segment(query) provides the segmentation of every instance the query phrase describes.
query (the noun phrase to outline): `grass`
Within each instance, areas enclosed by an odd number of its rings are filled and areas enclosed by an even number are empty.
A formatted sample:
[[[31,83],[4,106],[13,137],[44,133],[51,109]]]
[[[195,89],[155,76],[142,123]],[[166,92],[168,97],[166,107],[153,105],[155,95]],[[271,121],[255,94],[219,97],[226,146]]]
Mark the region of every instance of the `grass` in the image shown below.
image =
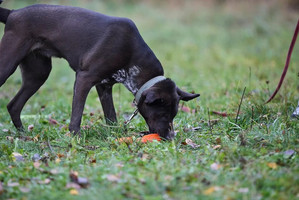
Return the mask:
[[[20,87],[21,81],[19,70],[0,88],[0,180],[4,189],[0,191],[0,199],[89,199],[295,199],[299,197],[299,125],[298,120],[289,118],[298,100],[298,78],[299,52],[298,43],[295,47],[289,71],[282,89],[272,103],[264,104],[278,82],[298,16],[281,1],[253,3],[231,3],[230,1],[221,3],[190,1],[166,1],[162,3],[155,1],[56,1],[51,3],[81,6],[111,15],[128,17],[134,20],[145,40],[153,50],[164,66],[166,76],[172,78],[183,90],[201,92],[201,99],[183,104],[195,112],[179,112],[174,122],[178,135],[173,142],[155,142],[144,145],[136,143],[129,145],[115,143],[115,138],[146,130],[146,124],[140,116],[136,117],[126,129],[123,125],[124,116],[135,111],[131,104],[133,97],[122,85],[114,86],[114,98],[119,119],[117,126],[111,127],[105,125],[102,112],[95,89],[91,91],[86,104],[82,125],[86,127],[81,138],[69,136],[67,128],[70,117],[72,92],[74,74],[64,60],[54,59],[53,70],[47,82],[26,105],[22,113],[24,126],[34,125],[34,129],[22,135],[15,131],[5,107]],[[88,178],[88,185],[84,188],[70,187],[71,180],[70,175],[75,173],[84,178]],[[50,1],[11,1],[5,2],[2,6],[17,9],[36,2],[45,3]],[[244,86],[246,89],[237,124],[235,119]],[[188,138],[201,147],[193,148],[183,142]],[[226,112],[228,117],[215,116],[212,111]],[[17,152],[22,155],[19,162],[13,154]],[[57,124],[50,123],[49,118],[56,120]],[[32,158],[41,157],[34,163]]]

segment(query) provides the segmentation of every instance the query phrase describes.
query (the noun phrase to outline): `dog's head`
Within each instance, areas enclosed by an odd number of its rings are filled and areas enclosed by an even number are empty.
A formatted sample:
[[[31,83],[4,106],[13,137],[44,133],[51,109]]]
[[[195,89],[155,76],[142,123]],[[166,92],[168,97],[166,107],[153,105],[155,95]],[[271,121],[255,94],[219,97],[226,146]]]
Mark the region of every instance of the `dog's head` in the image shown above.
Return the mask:
[[[143,92],[137,106],[140,113],[144,118],[149,128],[150,133],[158,133],[162,137],[166,139],[172,139],[175,135],[173,128],[173,120],[176,115],[178,111],[179,102],[180,100],[187,101],[191,100],[199,96],[199,94],[193,94],[185,92],[180,89],[176,86],[174,82],[169,79],[167,79],[157,83],[153,86]]]

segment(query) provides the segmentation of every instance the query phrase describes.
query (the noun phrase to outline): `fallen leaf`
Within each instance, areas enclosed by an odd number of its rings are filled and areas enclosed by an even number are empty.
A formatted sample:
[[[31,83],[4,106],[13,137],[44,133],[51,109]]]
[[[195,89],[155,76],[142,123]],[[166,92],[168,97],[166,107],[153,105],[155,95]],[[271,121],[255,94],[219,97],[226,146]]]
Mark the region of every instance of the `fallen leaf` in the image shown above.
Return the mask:
[[[284,157],[287,158],[291,158],[295,153],[295,151],[291,149],[284,152]]]
[[[83,177],[78,177],[77,183],[83,188],[87,188],[89,186],[89,182],[87,178]]]
[[[59,169],[51,169],[50,172],[50,174],[55,175],[61,173]]]
[[[79,195],[79,194],[78,190],[74,189],[71,189],[69,193],[72,195]]]
[[[223,189],[217,186],[214,186],[210,187],[202,192],[206,195],[210,195],[215,192],[220,190]]]
[[[190,111],[192,110],[188,107],[183,105],[181,107],[181,111],[188,113],[192,112]]]
[[[214,191],[215,193],[215,187],[211,187],[203,191],[203,194],[207,195],[211,195]]]
[[[36,142],[38,142],[39,134],[37,135],[34,137],[33,136],[33,141]]]
[[[221,148],[221,145],[216,145],[212,148],[215,150]]]
[[[23,156],[19,153],[17,152],[13,152],[12,154],[15,161],[19,162],[23,162],[24,160]]]
[[[64,136],[68,137],[72,137],[71,133],[69,132],[67,132]]]
[[[58,123],[58,121],[54,120],[56,119],[53,119],[50,117],[48,121],[49,123],[49,124],[53,125],[57,125]]]
[[[74,171],[71,171],[69,175],[70,178],[72,182],[77,182],[78,178],[78,172]]]
[[[93,163],[93,164],[97,162],[96,158],[90,158],[89,161],[89,163]]]
[[[41,165],[41,163],[37,161],[33,163],[34,168],[39,169]]]
[[[47,178],[44,180],[42,180],[38,181],[39,184],[46,185],[50,183],[51,181],[51,179]]]
[[[79,173],[75,171],[71,171],[69,177],[70,175],[71,182],[75,183],[79,185],[81,186],[79,187],[86,188],[89,186],[89,182],[87,178],[83,177],[79,177],[78,174]]]
[[[106,175],[107,180],[111,182],[119,182],[120,180],[120,176],[118,175],[117,175],[110,174]]]
[[[33,155],[32,160],[34,162],[39,161],[41,159],[40,155],[36,153],[36,154]]]
[[[214,164],[211,164],[210,168],[215,171],[219,170],[221,167],[221,165],[217,163],[212,163]]]
[[[30,188],[24,187],[20,187],[19,190],[24,193],[29,193],[30,192]]]
[[[194,127],[193,126],[192,131],[198,131],[203,127],[199,126],[198,127]]]
[[[133,142],[133,138],[131,137],[121,137],[123,138],[119,138],[114,141],[117,142],[121,144],[124,143],[128,144],[132,144]]]
[[[7,186],[10,187],[18,187],[20,184],[17,182],[12,182],[8,181]]]
[[[218,145],[222,143],[220,142],[222,142],[220,137],[218,137],[217,139],[216,137],[216,142]]]
[[[34,125],[32,124],[30,125],[29,125],[27,129],[29,132],[33,130],[34,129]]]
[[[81,187],[79,184],[73,182],[69,182],[68,184],[67,182],[66,188],[69,189],[71,188],[79,190]]]
[[[61,160],[60,158],[56,158],[55,161],[56,164],[58,164],[62,161]]]
[[[58,158],[62,158],[66,156],[65,155],[60,153],[57,154]]]
[[[12,144],[14,142],[14,138],[10,136],[7,136],[6,139],[7,140],[11,142]]]
[[[240,193],[248,193],[249,191],[249,189],[247,188],[239,188],[238,191]]]
[[[223,117],[227,117],[228,115],[228,114],[224,112],[212,111],[213,114],[218,115]]]
[[[119,167],[120,168],[124,167],[124,164],[120,162],[121,163],[117,163],[116,162],[115,167]]]
[[[4,193],[3,185],[1,181],[0,182],[0,195]]]
[[[188,145],[195,149],[196,148],[200,147],[201,146],[197,144],[192,141],[191,139],[187,138],[185,141],[187,145]]]
[[[271,163],[267,163],[267,166],[273,169],[276,169],[277,168],[277,164],[274,162],[269,162]]]

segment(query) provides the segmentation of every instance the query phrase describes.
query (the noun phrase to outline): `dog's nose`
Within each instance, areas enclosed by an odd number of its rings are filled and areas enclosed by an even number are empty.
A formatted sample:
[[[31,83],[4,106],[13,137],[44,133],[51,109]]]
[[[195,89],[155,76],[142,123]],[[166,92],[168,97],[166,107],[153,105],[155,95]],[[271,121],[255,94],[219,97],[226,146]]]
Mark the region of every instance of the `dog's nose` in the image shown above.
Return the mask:
[[[172,131],[170,131],[166,137],[167,140],[171,140],[174,139],[175,135],[176,137],[176,132]]]

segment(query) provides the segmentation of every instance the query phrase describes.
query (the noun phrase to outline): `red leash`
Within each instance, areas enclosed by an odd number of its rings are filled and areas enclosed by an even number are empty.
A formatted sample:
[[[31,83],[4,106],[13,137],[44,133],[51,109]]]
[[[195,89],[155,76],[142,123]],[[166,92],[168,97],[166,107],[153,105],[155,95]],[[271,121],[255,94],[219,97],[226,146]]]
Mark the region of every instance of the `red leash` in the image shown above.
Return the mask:
[[[292,53],[297,37],[299,30],[299,18],[297,24],[293,37],[293,38],[290,45],[286,61],[283,72],[282,74],[279,82],[276,89],[269,99],[268,99],[266,103],[268,103],[275,97],[281,86],[283,82],[288,69],[290,60],[291,58]]]

